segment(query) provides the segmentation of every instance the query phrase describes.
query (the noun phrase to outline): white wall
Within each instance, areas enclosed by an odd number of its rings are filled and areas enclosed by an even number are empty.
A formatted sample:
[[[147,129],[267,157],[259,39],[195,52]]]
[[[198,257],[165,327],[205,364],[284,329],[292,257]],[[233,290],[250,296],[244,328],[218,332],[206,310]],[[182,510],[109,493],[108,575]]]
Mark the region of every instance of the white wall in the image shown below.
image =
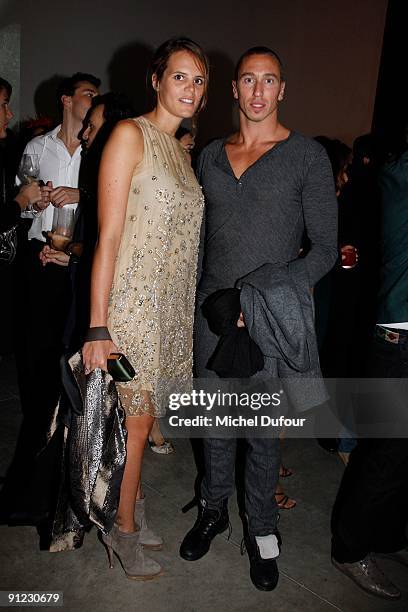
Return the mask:
[[[13,86],[12,103],[12,108],[14,115],[13,121],[11,123],[10,127],[18,123],[20,116],[20,26],[16,24],[12,24],[4,27],[0,27],[0,76],[10,82]]]

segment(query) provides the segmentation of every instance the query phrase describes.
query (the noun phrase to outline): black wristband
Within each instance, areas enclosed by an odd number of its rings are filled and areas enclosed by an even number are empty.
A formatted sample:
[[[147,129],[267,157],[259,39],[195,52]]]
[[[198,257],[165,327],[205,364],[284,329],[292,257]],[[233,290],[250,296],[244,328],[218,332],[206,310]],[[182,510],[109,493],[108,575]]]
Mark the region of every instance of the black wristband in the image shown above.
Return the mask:
[[[111,336],[107,327],[90,327],[87,332],[85,338],[84,342],[102,341],[107,340],[111,340]]]

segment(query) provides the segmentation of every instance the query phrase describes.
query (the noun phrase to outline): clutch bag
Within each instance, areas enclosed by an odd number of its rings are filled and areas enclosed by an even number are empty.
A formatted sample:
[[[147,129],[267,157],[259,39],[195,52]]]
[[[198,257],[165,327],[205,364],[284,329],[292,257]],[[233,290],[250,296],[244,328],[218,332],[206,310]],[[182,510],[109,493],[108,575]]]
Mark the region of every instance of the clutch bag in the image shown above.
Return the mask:
[[[115,382],[128,382],[133,379],[135,375],[135,371],[133,367],[129,361],[124,354],[120,353],[111,353],[108,358],[107,363],[107,368],[109,373],[112,377]]]

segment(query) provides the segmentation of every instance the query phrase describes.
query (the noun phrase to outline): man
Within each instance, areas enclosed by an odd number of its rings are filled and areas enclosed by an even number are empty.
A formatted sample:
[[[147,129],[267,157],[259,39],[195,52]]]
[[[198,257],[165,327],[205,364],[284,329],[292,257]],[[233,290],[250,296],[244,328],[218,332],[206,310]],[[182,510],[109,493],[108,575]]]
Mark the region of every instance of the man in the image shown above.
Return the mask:
[[[361,438],[352,453],[337,496],[332,515],[332,559],[334,566],[355,582],[360,588],[383,599],[396,600],[401,597],[401,592],[383,573],[376,563],[375,554],[391,554],[407,565],[406,553],[399,554],[408,544],[407,530],[408,520],[408,450],[406,409],[407,405],[408,353],[408,234],[406,230],[408,222],[408,150],[398,158],[385,166],[379,176],[382,204],[382,257],[381,280],[375,337],[370,353],[368,372],[370,378],[397,379],[388,394],[378,393],[370,406],[371,413],[385,416],[384,423],[394,425],[401,438]]]
[[[23,153],[39,155],[40,170],[38,178],[47,185],[42,188],[43,201],[35,205],[32,213],[33,221],[28,233],[28,243],[22,247],[21,260],[21,311],[20,320],[21,332],[17,355],[20,392],[23,412],[31,423],[33,447],[41,446],[49,418],[59,394],[59,360],[62,350],[62,337],[68,306],[68,280],[67,269],[53,264],[43,267],[39,255],[44,246],[47,232],[51,230],[55,208],[66,206],[75,209],[80,199],[78,187],[78,177],[81,158],[81,148],[78,136],[86,113],[91,106],[92,98],[97,95],[100,80],[91,74],[77,73],[71,77],[63,80],[58,88],[57,97],[62,112],[62,122],[54,130],[30,140]]]
[[[206,297],[217,290],[234,286],[238,280],[269,263],[284,262],[293,273],[302,273],[307,280],[307,296],[316,282],[333,266],[337,256],[337,207],[331,170],[327,156],[319,144],[284,127],[278,120],[278,108],[285,95],[285,83],[280,59],[274,51],[265,47],[255,47],[245,52],[238,61],[232,86],[239,108],[240,130],[225,140],[215,140],[203,150],[198,163],[198,177],[203,187],[206,199],[206,221],[203,242],[202,272],[198,287],[195,343],[195,367],[200,378],[213,376],[206,365],[219,339],[210,330],[199,308]],[[245,486],[245,509],[247,517],[246,547],[250,562],[250,574],[253,584],[261,590],[273,590],[278,582],[277,558],[280,547],[280,537],[277,531],[278,509],[274,496],[279,474],[279,438],[247,438]],[[229,523],[227,501],[233,491],[236,439],[204,439],[205,472],[198,518],[192,530],[186,535],[180,549],[181,556],[187,560],[199,559],[208,552],[212,539],[227,528]],[[311,250],[303,259],[298,258],[305,230],[311,243]],[[273,376],[264,352],[265,366],[261,375],[269,381]],[[245,325],[242,315],[237,325]]]

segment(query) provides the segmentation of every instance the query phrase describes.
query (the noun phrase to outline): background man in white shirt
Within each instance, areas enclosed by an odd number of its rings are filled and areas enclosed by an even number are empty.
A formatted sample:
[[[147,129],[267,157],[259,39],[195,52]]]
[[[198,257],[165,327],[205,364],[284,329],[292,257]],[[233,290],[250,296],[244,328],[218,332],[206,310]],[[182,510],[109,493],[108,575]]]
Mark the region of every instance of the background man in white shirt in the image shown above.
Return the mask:
[[[69,304],[68,293],[69,282],[67,269],[53,264],[43,267],[38,255],[44,246],[46,232],[51,230],[55,208],[66,206],[75,209],[79,201],[78,178],[81,156],[81,144],[78,135],[82,128],[82,122],[94,96],[98,94],[100,80],[92,75],[84,73],[77,73],[61,82],[57,93],[62,115],[62,122],[53,130],[44,135],[36,137],[27,144],[24,153],[38,154],[40,169],[39,178],[47,185],[42,188],[43,201],[33,206],[33,221],[28,233],[28,243],[21,246],[21,294],[20,299],[21,309],[18,339],[17,361],[22,409],[31,439],[31,445],[34,452],[42,444],[49,417],[58,398],[60,381],[59,361],[63,348],[61,340]]]

